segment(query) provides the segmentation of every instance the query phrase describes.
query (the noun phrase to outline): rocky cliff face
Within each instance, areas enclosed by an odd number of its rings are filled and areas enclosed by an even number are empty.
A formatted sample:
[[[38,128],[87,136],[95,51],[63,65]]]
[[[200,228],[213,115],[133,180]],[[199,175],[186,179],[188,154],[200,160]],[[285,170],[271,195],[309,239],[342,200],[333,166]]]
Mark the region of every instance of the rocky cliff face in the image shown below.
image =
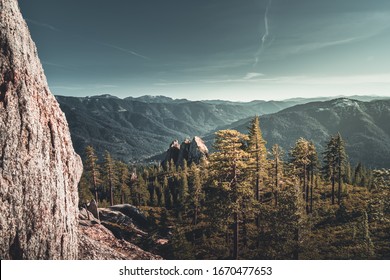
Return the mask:
[[[192,141],[188,139],[184,140],[180,146],[178,140],[174,140],[171,144],[169,148],[166,153],[165,159],[163,160],[162,165],[165,167],[167,163],[169,163],[172,159],[176,166],[183,166],[184,160],[187,161],[188,166],[192,163],[199,164],[202,158],[206,158],[208,155],[208,149],[203,140],[199,136],[195,136]]]
[[[78,203],[77,186],[82,170],[82,163],[73,148],[66,119],[54,97],[50,92],[37,52],[35,45],[31,39],[28,28],[20,13],[17,0],[0,0],[0,259],[77,259]]]

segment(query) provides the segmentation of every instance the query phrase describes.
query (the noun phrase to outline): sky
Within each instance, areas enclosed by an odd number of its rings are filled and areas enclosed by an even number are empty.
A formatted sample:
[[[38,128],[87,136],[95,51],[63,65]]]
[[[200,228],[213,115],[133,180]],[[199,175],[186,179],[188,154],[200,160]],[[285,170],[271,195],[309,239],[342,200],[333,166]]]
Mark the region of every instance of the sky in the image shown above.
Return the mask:
[[[154,0],[19,0],[19,4],[32,34],[52,92],[57,95],[84,96],[110,94],[120,97],[150,95],[162,95],[193,100],[218,99],[239,101],[262,100],[277,100],[299,97],[366,95],[390,96],[390,0],[384,0]]]

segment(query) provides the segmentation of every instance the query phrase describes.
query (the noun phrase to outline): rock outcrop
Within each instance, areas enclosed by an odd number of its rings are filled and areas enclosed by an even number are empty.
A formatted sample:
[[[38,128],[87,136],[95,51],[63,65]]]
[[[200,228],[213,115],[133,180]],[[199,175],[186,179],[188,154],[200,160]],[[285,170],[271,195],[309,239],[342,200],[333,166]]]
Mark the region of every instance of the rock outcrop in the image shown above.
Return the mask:
[[[0,0],[0,259],[78,259],[78,201],[77,186],[82,170],[82,164],[78,155],[74,152],[66,119],[56,100],[49,90],[45,76],[27,26],[19,10],[17,0]]]
[[[176,164],[178,161],[180,153],[180,150],[181,148],[178,140],[177,139],[173,141],[172,142],[168,149],[164,160],[163,161],[163,166],[165,166],[171,162],[172,161]]]
[[[162,259],[161,257],[145,251],[137,246],[126,241],[115,237],[110,230],[99,224],[94,224],[89,226],[81,225],[79,227],[79,259],[82,260],[155,260]]]
[[[94,200],[96,199],[92,199],[90,203],[87,206],[87,210],[97,219],[99,219],[99,212],[96,201]]]
[[[150,225],[145,214],[141,212],[138,208],[129,204],[122,204],[118,205],[110,206],[109,209],[110,210],[119,212],[125,215],[130,218],[137,227],[144,229],[149,229]]]
[[[79,215],[79,253],[79,259],[84,260],[146,260],[161,259],[160,256],[147,252],[128,241],[134,238],[147,238],[148,234],[135,226],[132,219],[121,212],[112,210],[107,208],[99,208],[101,221],[95,218],[92,213],[83,208]],[[119,205],[119,209],[128,209],[127,205]]]
[[[187,161],[188,163],[192,163],[193,162],[197,164],[200,163],[201,159],[203,158],[207,158],[209,152],[207,147],[204,142],[200,137],[196,136],[195,136],[190,145],[188,157]]]
[[[183,166],[185,160],[189,166],[192,162],[193,163],[199,164],[202,158],[208,158],[208,149],[203,140],[199,136],[195,136],[192,141],[186,138],[180,146],[178,140],[174,140],[167,151],[165,158],[162,164],[165,167],[167,163],[171,162],[173,160],[176,166]]]

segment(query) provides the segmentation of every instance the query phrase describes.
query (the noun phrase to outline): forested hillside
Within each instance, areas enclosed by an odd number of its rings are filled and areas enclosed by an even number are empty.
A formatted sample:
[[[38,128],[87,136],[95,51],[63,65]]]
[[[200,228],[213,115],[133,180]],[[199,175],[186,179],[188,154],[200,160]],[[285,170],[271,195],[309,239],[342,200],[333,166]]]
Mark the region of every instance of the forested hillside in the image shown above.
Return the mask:
[[[101,207],[118,204],[128,203],[139,207],[149,222],[148,237],[138,241],[139,246],[170,259],[390,259],[390,210],[389,197],[390,170],[369,170],[362,164],[351,166],[346,148],[348,143],[339,132],[323,139],[326,148],[320,154],[312,141],[298,137],[290,150],[285,150],[275,143],[270,150],[266,148],[267,138],[263,138],[258,117],[252,119],[245,134],[235,130],[221,130],[215,133],[214,152],[189,165],[186,160],[148,166],[130,166],[115,160],[106,152],[104,158],[98,158],[93,148],[89,146],[86,151],[85,171],[79,187],[80,203],[85,203],[94,198]],[[134,235],[128,234],[122,236],[136,243]],[[166,240],[156,249],[156,240]]]
[[[339,131],[346,140],[346,149],[353,165],[362,162],[372,168],[390,168],[390,133],[388,123],[390,119],[390,100],[375,100],[366,102],[343,98],[325,101],[308,102],[312,99],[302,99],[287,101],[256,101],[245,103],[215,100],[194,102],[182,99],[176,100],[161,96],[120,99],[109,95],[86,98],[64,97],[56,96],[68,120],[74,145],[77,152],[82,155],[86,146],[92,145],[101,157],[106,149],[116,158],[128,162],[146,161],[150,158],[155,159],[162,159],[169,143],[175,139],[181,141],[193,135],[203,136],[210,149],[214,140],[214,131],[221,129],[235,129],[245,134],[252,116],[261,114],[262,129],[269,149],[276,143],[287,151],[293,146],[297,138],[302,137],[314,142],[319,152],[323,152],[327,138]]]
[[[131,98],[121,99],[108,95],[81,98],[73,97],[57,96],[58,101],[67,118],[71,132],[74,145],[77,152],[82,155],[86,146],[93,145],[100,156],[107,150],[117,158],[126,161],[138,161],[163,152],[169,143],[174,139],[182,140],[189,136],[206,134],[220,126],[228,124],[250,116],[272,113],[299,103],[295,101],[256,101],[247,103],[218,101],[213,102],[180,100],[175,100],[165,97],[156,97],[146,96],[138,98]]]

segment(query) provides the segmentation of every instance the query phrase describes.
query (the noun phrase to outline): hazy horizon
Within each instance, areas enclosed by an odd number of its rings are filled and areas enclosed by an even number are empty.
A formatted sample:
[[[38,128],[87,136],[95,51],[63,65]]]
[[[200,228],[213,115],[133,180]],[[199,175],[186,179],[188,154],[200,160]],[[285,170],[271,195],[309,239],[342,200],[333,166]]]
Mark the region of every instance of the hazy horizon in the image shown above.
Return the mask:
[[[64,97],[86,98],[99,97],[103,97],[109,95],[115,98],[123,99],[130,98],[138,98],[147,96],[152,97],[163,97],[170,98],[174,100],[202,101],[216,101],[237,102],[248,103],[256,101],[263,101],[267,102],[276,101],[283,101],[305,99],[317,99],[330,100],[340,98],[365,98],[375,100],[390,99],[390,96],[366,95],[351,95],[347,96],[343,95],[333,96],[316,96],[304,97],[298,96],[289,98],[281,99],[261,99],[243,100],[245,101],[239,100],[235,100],[216,98],[197,99],[185,98],[180,98],[164,95],[147,95],[149,94],[135,96],[131,95],[125,96],[118,96],[113,94],[107,93],[92,95],[85,95],[80,96],[68,95],[57,94],[53,93],[55,96]]]
[[[390,43],[390,2],[385,0],[366,1],[360,0],[323,1],[317,0],[247,0],[243,1],[225,0],[193,1],[189,0],[149,1],[112,1],[94,0],[76,1],[20,0],[19,4],[35,41],[53,94],[69,96],[88,96],[110,94],[122,98],[130,96],[161,95],[177,99],[202,100],[215,99],[237,101],[266,100],[283,100],[293,98],[333,97],[359,95],[390,97],[390,55],[388,50]]]

